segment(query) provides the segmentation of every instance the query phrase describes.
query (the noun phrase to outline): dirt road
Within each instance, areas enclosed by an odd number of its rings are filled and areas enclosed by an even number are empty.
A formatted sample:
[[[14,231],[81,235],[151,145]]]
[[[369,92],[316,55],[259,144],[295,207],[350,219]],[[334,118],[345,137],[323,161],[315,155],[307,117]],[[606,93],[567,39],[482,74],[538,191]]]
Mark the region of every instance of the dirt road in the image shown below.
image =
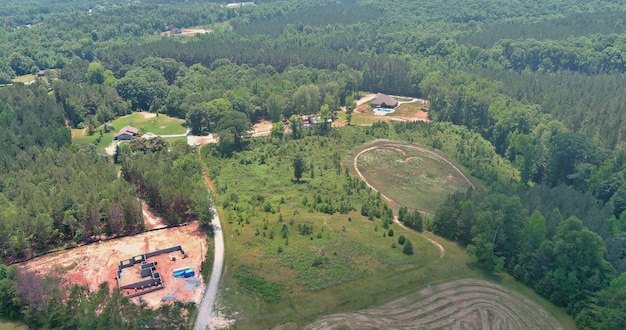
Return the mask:
[[[473,187],[475,187],[470,180],[464,175],[462,171],[446,158],[428,149],[417,146],[407,145],[405,144],[391,143],[374,146],[367,148],[359,152],[354,158],[353,163],[353,167],[358,177],[370,188],[375,192],[379,192],[384,199],[394,205],[400,206],[398,203],[381,192],[380,192],[368,182],[358,168],[357,163],[359,157],[363,154],[369,151],[382,148],[383,149],[398,149],[396,145],[401,145],[427,153],[435,156],[441,159],[447,163],[451,166]],[[429,242],[437,247],[440,251],[440,257],[443,257],[445,255],[445,251],[442,245],[435,241],[429,238],[426,238]],[[394,217],[394,222],[400,224],[396,217]],[[402,227],[406,228],[405,226],[401,224]]]
[[[213,267],[209,283],[205,292],[201,303],[198,307],[198,311],[197,318],[195,323],[194,330],[202,330],[209,329],[212,319],[213,309],[218,291],[218,287],[223,268],[224,258],[224,244],[223,235],[218,213],[214,205],[212,209],[214,216],[212,223],[214,230],[215,251]]]

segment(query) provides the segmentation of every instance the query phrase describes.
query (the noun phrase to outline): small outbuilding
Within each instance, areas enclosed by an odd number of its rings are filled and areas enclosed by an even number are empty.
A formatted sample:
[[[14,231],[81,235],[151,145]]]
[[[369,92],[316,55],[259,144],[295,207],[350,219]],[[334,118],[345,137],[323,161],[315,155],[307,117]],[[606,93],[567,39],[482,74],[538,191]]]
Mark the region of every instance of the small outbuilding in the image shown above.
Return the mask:
[[[398,105],[398,101],[392,97],[388,95],[380,93],[378,93],[375,98],[371,101],[371,107],[376,108],[394,108]]]
[[[119,130],[120,131],[114,135],[114,140],[129,140],[133,138],[131,137],[137,136],[139,132],[138,128],[137,128],[130,126],[126,126]]]

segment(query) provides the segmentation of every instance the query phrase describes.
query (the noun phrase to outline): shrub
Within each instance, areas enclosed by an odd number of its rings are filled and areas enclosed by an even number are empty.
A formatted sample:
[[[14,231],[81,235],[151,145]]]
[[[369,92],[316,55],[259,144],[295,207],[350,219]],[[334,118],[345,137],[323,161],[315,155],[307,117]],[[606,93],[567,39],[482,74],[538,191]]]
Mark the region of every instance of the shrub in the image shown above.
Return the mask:
[[[402,252],[407,255],[412,255],[413,253],[413,249],[412,244],[410,240],[407,240],[404,245]]]
[[[394,233],[393,229],[389,229],[388,234],[389,237],[393,237],[394,235]]]
[[[405,243],[406,239],[404,235],[400,235],[398,238],[398,242],[401,246],[402,245]]]

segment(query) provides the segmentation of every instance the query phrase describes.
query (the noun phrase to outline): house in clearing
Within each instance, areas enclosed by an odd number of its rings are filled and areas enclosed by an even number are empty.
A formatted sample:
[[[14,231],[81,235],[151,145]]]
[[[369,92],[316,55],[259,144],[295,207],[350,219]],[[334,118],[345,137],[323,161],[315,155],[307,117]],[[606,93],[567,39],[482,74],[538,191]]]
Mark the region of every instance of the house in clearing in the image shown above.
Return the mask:
[[[114,140],[129,140],[133,137],[138,135],[138,129],[134,127],[130,126],[126,126],[119,130],[120,131],[114,135]]]
[[[376,108],[394,108],[398,105],[398,101],[392,97],[388,95],[380,93],[378,93],[375,98],[371,101],[371,107]]]

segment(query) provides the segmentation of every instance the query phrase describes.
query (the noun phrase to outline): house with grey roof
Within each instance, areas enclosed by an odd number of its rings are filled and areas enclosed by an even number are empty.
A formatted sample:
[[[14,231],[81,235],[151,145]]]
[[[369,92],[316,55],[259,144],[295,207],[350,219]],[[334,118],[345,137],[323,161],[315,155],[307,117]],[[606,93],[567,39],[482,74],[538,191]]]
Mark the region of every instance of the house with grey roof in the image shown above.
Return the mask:
[[[392,97],[388,95],[380,93],[378,93],[375,97],[370,103],[371,107],[376,108],[394,108],[398,105],[398,101]]]

